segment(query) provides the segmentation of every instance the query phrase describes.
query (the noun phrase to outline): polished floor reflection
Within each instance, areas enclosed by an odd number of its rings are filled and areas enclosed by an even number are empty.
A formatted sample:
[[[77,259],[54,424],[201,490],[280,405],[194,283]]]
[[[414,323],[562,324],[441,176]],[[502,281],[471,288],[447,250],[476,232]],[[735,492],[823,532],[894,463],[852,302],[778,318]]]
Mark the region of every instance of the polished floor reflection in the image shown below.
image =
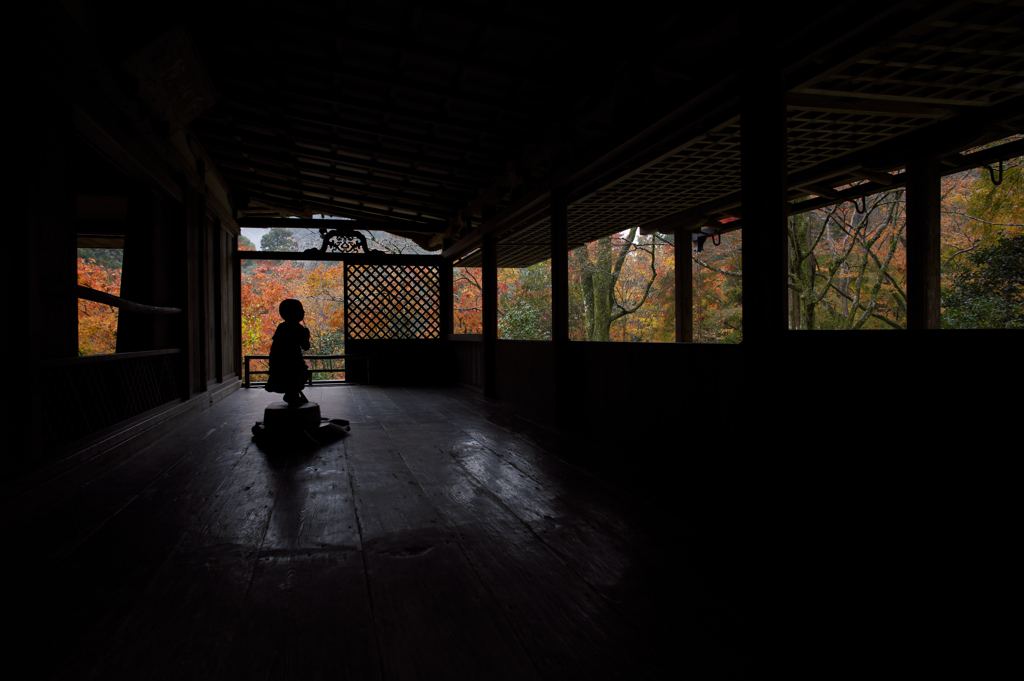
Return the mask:
[[[307,390],[326,416],[345,418],[352,424],[348,437],[322,448],[301,442],[269,452],[252,442],[250,429],[272,397],[260,390],[240,390],[149,448],[11,530],[9,537],[27,555],[12,568],[15,627],[44,654],[24,654],[25,678],[166,679],[508,679],[755,678],[767,673],[745,634],[717,606],[702,584],[699,544],[687,535],[685,518],[664,518],[666,508],[580,466],[579,442],[508,407],[462,390],[345,386]]]

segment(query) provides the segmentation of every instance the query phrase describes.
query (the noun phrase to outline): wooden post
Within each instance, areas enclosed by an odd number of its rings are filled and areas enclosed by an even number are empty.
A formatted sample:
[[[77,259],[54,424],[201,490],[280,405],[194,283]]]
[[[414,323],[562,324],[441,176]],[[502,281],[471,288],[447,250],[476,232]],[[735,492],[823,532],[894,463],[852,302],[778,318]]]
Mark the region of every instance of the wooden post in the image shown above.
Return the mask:
[[[14,108],[11,129],[18,131],[10,157],[13,184],[8,194],[16,199],[12,208],[10,237],[9,280],[13,286],[8,302],[8,334],[13,338],[7,368],[16,392],[7,415],[12,433],[6,440],[8,454],[5,482],[38,464],[43,448],[39,435],[55,415],[43,412],[43,392],[57,389],[41,381],[40,364],[42,360],[77,356],[78,301],[73,293],[77,277],[75,179],[69,156],[74,136],[70,107],[50,89],[33,80],[34,71],[25,68],[25,73],[15,73],[13,85],[25,100]]]
[[[210,216],[210,221],[212,241],[211,273],[212,301],[213,312],[212,319],[213,326],[214,366],[213,376],[218,383],[223,383],[225,374],[223,333],[224,329],[224,295],[225,278],[229,275],[230,268],[226,267],[223,256],[224,242],[226,236],[219,219]]]
[[[206,356],[206,313],[204,284],[206,264],[204,225],[205,197],[190,186],[185,185],[184,227],[187,239],[187,288],[186,305],[183,310],[187,326],[184,348],[188,379],[187,397],[207,391]]]
[[[439,266],[439,308],[440,336],[442,344],[446,375],[446,381],[454,382],[457,375],[457,357],[455,353],[454,343],[448,342],[448,335],[454,333],[453,261],[447,259]],[[446,250],[450,245],[450,239],[444,239],[442,250]]]
[[[234,326],[234,365],[237,376],[241,376],[243,371],[242,322],[241,279],[241,257],[238,252],[238,236],[233,236],[230,242],[233,246],[234,251],[230,257],[233,264],[232,277],[233,295],[232,295]]]
[[[781,342],[787,327],[788,310],[787,241],[787,167],[785,90],[781,76],[776,72],[752,69],[745,77],[741,113],[741,180],[743,227],[742,231],[743,247],[743,342],[747,344],[765,347]]]
[[[692,241],[690,232],[677,229],[675,235],[674,249],[675,291],[676,304],[675,313],[675,324],[676,342],[693,343],[693,297],[692,274]]]
[[[454,333],[454,309],[453,286],[453,266],[451,260],[447,260],[440,266],[439,279],[439,296],[441,337],[446,339],[448,334]],[[444,249],[450,245],[450,240],[445,239]]]
[[[564,189],[555,189],[551,195],[551,247],[550,272],[552,297],[551,322],[554,357],[554,374],[553,378],[556,410],[556,421],[561,425],[565,425],[570,419],[569,413],[570,399],[570,377],[568,357],[569,352],[568,297],[568,249],[567,198]]]
[[[149,187],[135,186],[128,197],[120,295],[126,299],[148,305],[154,305],[153,284],[154,261],[157,257],[153,243],[156,230],[155,209],[158,199]],[[151,315],[140,314],[122,310],[118,313],[116,343],[117,352],[145,351],[154,349],[153,334],[154,321]]]
[[[485,396],[496,397],[496,344],[498,328],[497,319],[498,292],[497,287],[497,243],[495,237],[486,234],[483,239],[482,288],[482,325],[484,364],[483,386]]]
[[[934,158],[917,158],[909,160],[906,167],[906,237],[907,259],[907,329],[941,329],[940,306],[940,288],[941,272],[940,257],[941,223],[940,203],[941,195],[941,178],[939,162]]]

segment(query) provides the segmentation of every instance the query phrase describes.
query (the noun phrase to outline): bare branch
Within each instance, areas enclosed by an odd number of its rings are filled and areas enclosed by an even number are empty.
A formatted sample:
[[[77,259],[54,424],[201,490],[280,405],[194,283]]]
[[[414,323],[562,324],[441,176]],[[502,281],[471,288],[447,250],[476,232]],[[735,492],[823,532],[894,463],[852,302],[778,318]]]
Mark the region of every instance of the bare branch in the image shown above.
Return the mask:
[[[962,212],[954,211],[941,211],[942,213],[952,215],[957,215],[990,225],[999,226],[1020,227],[1024,227],[1024,224],[1014,223],[1003,223],[991,222]]]
[[[732,272],[714,267],[700,260],[696,255],[691,255],[693,261],[705,268],[724,275],[737,278],[742,278],[742,272]]]

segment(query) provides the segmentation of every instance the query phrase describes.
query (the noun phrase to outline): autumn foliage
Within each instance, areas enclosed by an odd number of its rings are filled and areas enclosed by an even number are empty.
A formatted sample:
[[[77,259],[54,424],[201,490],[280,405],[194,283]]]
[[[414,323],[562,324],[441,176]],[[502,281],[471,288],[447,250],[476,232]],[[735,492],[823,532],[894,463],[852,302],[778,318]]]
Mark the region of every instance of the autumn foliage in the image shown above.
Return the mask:
[[[269,355],[274,332],[281,321],[278,308],[281,301],[290,298],[298,299],[303,303],[305,314],[304,324],[310,331],[310,355],[342,354],[344,350],[343,266],[339,263],[309,263],[261,260],[248,272],[242,275],[241,293],[242,311],[242,355]]]
[[[112,306],[79,298],[78,303],[78,352],[79,356],[116,353],[118,309]],[[79,258],[77,282],[81,285],[116,296],[120,295],[121,279],[121,267],[105,267],[92,258]]]
[[[900,329],[906,327],[906,269],[905,198],[903,190],[892,190],[850,203],[793,215],[790,220],[790,329]],[[942,182],[942,232],[941,251],[944,328],[1006,328],[1021,324],[1024,262],[1024,158],[1006,160],[1001,171],[979,168],[945,177]],[[569,326],[571,339],[646,342],[675,341],[675,234],[640,235],[635,228],[584,245],[569,254]],[[280,317],[276,308],[283,298],[302,300],[311,337],[311,354],[326,355],[344,353],[343,264],[243,259],[241,290],[243,355],[267,355]],[[706,240],[699,252],[689,233],[684,240],[692,261],[693,309],[693,341],[705,343],[734,343],[742,341],[742,230]],[[551,290],[549,261],[527,267],[498,269],[498,336],[505,339],[551,340]],[[117,308],[79,299],[79,355],[114,353],[116,349]],[[477,334],[482,332],[481,268],[454,268],[454,333]],[[79,284],[119,296],[121,263],[82,257],[78,261]],[[240,250],[254,250],[253,244],[243,237]]]

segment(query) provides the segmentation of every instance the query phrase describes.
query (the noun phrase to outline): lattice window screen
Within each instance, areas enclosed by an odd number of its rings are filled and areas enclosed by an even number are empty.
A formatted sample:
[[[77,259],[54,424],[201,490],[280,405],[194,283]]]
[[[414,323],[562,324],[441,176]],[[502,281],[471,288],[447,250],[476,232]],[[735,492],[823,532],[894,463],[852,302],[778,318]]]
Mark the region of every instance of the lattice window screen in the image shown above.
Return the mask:
[[[346,337],[352,339],[435,339],[440,337],[439,267],[435,266],[422,266],[347,264],[345,270]]]

